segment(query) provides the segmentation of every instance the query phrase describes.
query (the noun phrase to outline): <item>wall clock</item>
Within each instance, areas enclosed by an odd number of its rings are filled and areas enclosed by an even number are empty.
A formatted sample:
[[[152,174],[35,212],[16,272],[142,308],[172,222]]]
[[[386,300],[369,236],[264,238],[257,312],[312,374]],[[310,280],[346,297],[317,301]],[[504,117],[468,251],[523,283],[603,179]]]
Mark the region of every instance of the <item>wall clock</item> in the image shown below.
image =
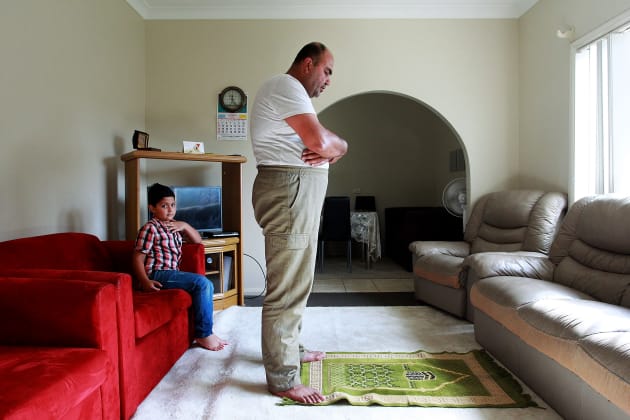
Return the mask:
[[[222,90],[222,91],[219,95],[219,104],[225,111],[230,112],[236,112],[242,109],[246,104],[247,99],[245,94],[243,90],[238,87],[234,86],[229,86]]]

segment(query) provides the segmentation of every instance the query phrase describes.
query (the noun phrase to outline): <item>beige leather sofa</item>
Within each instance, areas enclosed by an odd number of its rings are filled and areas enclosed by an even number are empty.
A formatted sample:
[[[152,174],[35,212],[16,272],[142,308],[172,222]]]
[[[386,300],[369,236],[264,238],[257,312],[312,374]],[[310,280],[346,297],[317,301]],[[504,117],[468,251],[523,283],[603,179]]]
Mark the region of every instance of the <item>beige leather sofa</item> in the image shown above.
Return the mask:
[[[469,290],[466,275],[461,269],[465,257],[482,252],[513,252],[522,255],[545,257],[554,238],[561,219],[566,211],[567,199],[564,193],[530,190],[507,190],[484,195],[476,202],[467,223],[463,241],[414,241],[409,246],[412,255],[415,295],[417,299],[462,318],[473,319],[473,313],[468,301]]]
[[[474,310],[475,333],[478,342],[522,380],[564,417],[571,419],[630,419],[630,197],[597,196],[585,198],[572,205],[564,220],[547,258],[516,256],[505,253],[473,254],[462,263],[469,274],[477,279],[472,287],[471,300]]]

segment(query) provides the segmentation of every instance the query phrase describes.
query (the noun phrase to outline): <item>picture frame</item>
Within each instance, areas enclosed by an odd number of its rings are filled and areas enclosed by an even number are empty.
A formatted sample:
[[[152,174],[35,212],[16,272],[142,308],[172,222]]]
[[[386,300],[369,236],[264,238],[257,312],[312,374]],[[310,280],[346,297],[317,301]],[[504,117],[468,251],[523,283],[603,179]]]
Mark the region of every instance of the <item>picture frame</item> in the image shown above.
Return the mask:
[[[145,132],[137,130],[135,130],[133,136],[132,140],[132,144],[134,149],[149,149],[149,134]]]
[[[183,153],[199,154],[203,154],[205,153],[204,144],[203,142],[189,141],[183,141]]]

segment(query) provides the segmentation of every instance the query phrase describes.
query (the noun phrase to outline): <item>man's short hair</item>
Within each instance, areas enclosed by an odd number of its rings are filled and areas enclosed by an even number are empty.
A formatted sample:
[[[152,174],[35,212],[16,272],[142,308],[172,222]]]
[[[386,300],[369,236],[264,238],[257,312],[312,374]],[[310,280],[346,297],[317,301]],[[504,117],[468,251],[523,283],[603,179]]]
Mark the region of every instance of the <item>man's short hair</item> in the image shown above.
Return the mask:
[[[295,58],[293,64],[297,64],[303,61],[307,58],[311,58],[314,64],[316,65],[323,54],[328,49],[325,45],[319,42],[312,42],[302,47]]]
[[[155,183],[149,187],[148,192],[148,205],[156,206],[163,198],[167,197],[171,197],[175,198],[175,194],[173,190],[169,187],[158,183]]]

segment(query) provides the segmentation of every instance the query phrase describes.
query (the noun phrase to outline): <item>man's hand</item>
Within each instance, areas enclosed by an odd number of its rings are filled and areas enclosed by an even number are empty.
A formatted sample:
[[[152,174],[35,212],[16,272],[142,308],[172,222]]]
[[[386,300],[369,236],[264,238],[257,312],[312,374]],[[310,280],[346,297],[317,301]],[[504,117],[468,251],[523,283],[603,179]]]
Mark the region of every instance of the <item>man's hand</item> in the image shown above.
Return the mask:
[[[304,149],[301,157],[303,161],[307,164],[311,166],[319,166],[325,163],[333,164],[339,160],[344,156],[342,155],[338,156],[329,158],[323,157],[315,152],[308,149]]]
[[[319,166],[326,163],[328,163],[332,160],[330,158],[326,158],[308,149],[304,149],[301,157],[303,161],[307,164],[311,166]]]
[[[311,166],[316,166],[323,163],[330,162],[331,158],[337,160],[347,153],[348,147],[347,142],[331,131],[321,125],[315,114],[298,114],[285,119],[288,125],[298,134],[307,149],[311,152],[315,153],[315,156],[309,156],[310,161],[302,159]]]

